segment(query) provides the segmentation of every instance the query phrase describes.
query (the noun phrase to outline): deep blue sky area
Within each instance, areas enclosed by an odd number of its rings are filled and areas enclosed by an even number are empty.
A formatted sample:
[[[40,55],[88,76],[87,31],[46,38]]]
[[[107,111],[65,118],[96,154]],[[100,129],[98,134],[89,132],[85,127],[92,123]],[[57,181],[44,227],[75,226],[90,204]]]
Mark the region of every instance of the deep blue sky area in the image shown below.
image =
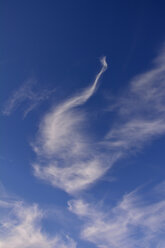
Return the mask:
[[[163,1],[63,1],[24,1],[2,1],[1,5],[1,27],[2,35],[1,39],[3,64],[7,60],[9,64],[7,73],[11,78],[6,79],[15,81],[11,85],[18,84],[30,75],[36,77],[45,84],[50,84],[56,81],[56,84],[65,85],[70,77],[67,89],[72,85],[76,88],[77,80],[84,85],[84,81],[92,79],[91,71],[96,72],[97,60],[100,56],[106,55],[111,68],[110,74],[113,81],[110,85],[119,85],[137,72],[141,72],[155,54],[159,47],[160,41],[164,42],[164,8]],[[105,83],[105,87],[109,87],[109,83]],[[20,70],[20,62],[22,66],[22,70]],[[81,74],[81,80],[78,75]]]
[[[0,64],[1,96],[0,100],[1,110],[0,117],[1,121],[0,176],[0,219],[3,212],[7,213],[0,222],[0,248],[89,248],[101,247],[108,248],[165,248],[165,241],[163,235],[165,224],[164,200],[165,192],[165,172],[164,165],[165,129],[163,124],[165,120],[164,106],[165,84],[165,1],[143,0],[104,0],[100,1],[82,0],[22,0],[2,0],[0,4]],[[15,228],[9,226],[3,235],[5,218],[12,222],[16,219],[23,231],[26,215],[32,218],[28,230],[32,230],[34,237],[26,242],[29,232],[24,238],[22,232],[18,233]],[[43,218],[29,214],[35,203],[45,213]],[[95,90],[87,97],[88,86],[99,76]],[[85,99],[71,105],[69,100],[80,96]],[[36,242],[35,232],[44,236]],[[23,211],[26,205],[26,209],[20,217],[17,212]],[[39,219],[41,228],[35,226]],[[21,201],[23,205],[19,206],[15,203]],[[100,66],[100,61],[105,55],[107,60],[103,59]],[[157,211],[162,213],[161,218]],[[154,215],[155,219],[150,218]]]

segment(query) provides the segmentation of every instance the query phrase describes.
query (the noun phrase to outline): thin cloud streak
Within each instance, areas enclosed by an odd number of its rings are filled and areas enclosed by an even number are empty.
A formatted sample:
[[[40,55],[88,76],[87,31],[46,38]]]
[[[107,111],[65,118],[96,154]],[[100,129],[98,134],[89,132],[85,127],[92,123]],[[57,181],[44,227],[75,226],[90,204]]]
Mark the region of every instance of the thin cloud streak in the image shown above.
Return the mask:
[[[36,83],[36,81],[32,79],[29,79],[19,88],[14,92],[13,93],[10,98],[6,101],[2,110],[2,114],[8,116],[10,115],[18,108],[23,104],[25,109],[23,115],[24,118],[33,110],[41,104],[41,102],[42,102],[48,99],[52,93],[54,93],[55,90],[41,90],[37,92],[36,93],[33,89],[33,87]]]
[[[0,200],[0,208],[3,214],[0,219],[0,248],[30,248],[36,248],[38,247],[43,248],[47,247],[48,248],[76,248],[76,244],[71,238],[67,236],[63,239],[60,235],[56,235],[53,237],[49,236],[46,232],[42,230],[42,226],[41,222],[44,217],[44,213],[36,204],[28,205],[22,202],[18,201]]]
[[[81,238],[89,241],[93,243],[100,248],[133,248],[131,247],[151,248],[152,247],[161,248],[165,247],[165,239],[164,235],[165,221],[165,200],[160,200],[154,203],[146,203],[143,197],[142,199],[136,191],[135,191],[125,195],[121,201],[117,203],[117,205],[111,208],[110,207],[107,213],[103,207],[99,207],[94,204],[88,203],[81,199],[77,200],[72,200],[68,202],[68,206],[69,210],[78,216],[82,219],[84,223],[81,232]]]
[[[96,90],[98,86],[99,81],[102,74],[106,71],[107,67],[106,57],[103,57],[100,61],[102,65],[102,67],[100,71],[96,76],[95,80],[92,85],[83,91],[83,92],[76,96],[70,99],[62,104],[57,108],[56,113],[60,114],[58,113],[64,112],[73,108],[79,106],[83,104],[93,95]]]

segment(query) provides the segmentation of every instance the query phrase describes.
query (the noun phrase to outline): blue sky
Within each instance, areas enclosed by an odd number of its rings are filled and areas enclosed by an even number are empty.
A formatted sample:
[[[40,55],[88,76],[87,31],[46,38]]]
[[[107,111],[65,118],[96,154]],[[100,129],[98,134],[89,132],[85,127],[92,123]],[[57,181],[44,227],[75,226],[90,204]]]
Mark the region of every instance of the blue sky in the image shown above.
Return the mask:
[[[165,126],[165,40],[164,27],[165,23],[164,8],[164,1],[104,1],[55,1],[51,0],[19,1],[1,1],[0,16],[1,37],[0,74],[1,82],[1,112],[0,191],[0,248],[140,248],[165,248],[165,172],[164,168]]]

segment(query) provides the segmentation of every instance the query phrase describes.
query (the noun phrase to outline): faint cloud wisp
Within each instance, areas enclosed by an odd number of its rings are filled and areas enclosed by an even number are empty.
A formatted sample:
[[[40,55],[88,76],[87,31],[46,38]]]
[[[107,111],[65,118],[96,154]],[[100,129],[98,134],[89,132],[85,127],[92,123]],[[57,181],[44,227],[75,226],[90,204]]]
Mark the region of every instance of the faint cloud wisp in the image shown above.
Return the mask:
[[[165,91],[165,49],[162,49],[161,54],[155,59],[154,63],[154,67],[149,71],[137,76],[131,81],[126,93],[121,96],[111,108],[112,111],[116,111],[118,115],[117,120],[114,124],[114,126],[107,134],[105,138],[105,145],[109,147],[111,151],[112,150],[120,151],[124,153],[133,149],[141,148],[145,143],[152,140],[152,139],[165,133]]]
[[[55,90],[44,90],[34,91],[33,88],[36,83],[36,81],[32,79],[29,79],[18,89],[14,92],[13,93],[10,98],[6,101],[2,110],[2,114],[8,116],[12,114],[20,105],[25,104],[25,109],[23,115],[24,119],[27,115],[27,114],[33,110],[41,104],[41,103],[49,98],[51,94],[55,92]]]

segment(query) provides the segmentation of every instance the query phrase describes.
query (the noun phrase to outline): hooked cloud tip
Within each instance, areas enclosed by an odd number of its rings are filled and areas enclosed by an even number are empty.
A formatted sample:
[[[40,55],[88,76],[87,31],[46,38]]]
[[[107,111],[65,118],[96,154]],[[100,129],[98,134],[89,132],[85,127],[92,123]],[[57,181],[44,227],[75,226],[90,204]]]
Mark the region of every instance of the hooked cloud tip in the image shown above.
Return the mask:
[[[106,70],[108,66],[106,59],[106,56],[103,56],[100,60],[100,61],[104,68],[104,70]]]

